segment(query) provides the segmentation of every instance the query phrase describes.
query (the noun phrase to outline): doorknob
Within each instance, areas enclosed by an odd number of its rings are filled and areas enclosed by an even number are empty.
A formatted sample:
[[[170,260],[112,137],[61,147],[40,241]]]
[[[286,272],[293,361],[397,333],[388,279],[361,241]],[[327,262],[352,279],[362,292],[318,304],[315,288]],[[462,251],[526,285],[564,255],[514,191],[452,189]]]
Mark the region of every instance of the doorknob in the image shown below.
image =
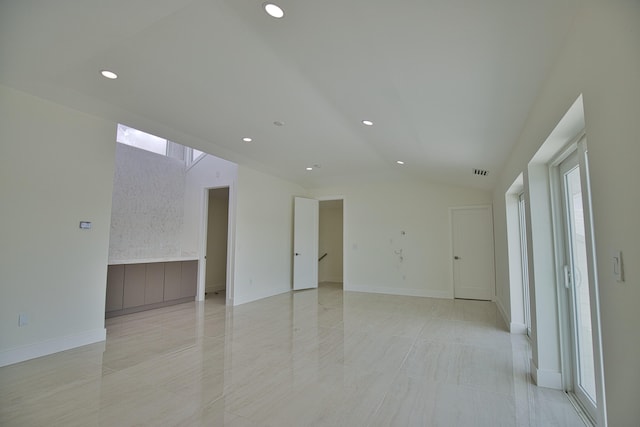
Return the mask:
[[[461,258],[458,256],[454,256],[455,261],[456,260],[459,260]]]
[[[295,255],[295,256],[299,256],[301,254],[296,252]]]

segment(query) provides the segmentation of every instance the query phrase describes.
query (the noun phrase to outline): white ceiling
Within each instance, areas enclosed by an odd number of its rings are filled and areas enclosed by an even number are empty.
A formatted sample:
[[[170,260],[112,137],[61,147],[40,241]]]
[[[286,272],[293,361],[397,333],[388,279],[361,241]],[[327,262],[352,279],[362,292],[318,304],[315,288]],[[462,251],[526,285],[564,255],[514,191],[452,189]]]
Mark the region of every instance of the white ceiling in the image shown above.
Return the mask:
[[[523,125],[547,73],[557,58],[577,8],[579,0],[278,0],[287,15],[279,21],[263,13],[262,0],[108,0],[24,0],[0,2],[0,82],[81,110],[102,115],[233,161],[250,165],[310,187],[392,173],[490,190]],[[98,71],[107,68],[120,75],[114,82],[101,77]],[[473,168],[490,170],[486,178],[473,175]],[[321,168],[308,173],[305,167],[319,163]],[[362,119],[374,120],[374,127],[362,126]],[[245,135],[254,138],[252,143],[241,142]],[[285,126],[274,126],[273,121],[284,121]]]

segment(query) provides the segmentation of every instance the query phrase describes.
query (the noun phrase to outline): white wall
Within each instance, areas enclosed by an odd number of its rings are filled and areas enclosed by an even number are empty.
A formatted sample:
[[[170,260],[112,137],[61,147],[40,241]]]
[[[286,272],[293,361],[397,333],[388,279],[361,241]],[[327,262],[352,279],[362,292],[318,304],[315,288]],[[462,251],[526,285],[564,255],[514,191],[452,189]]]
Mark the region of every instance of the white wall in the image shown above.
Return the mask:
[[[110,262],[152,259],[175,258],[181,256],[181,240],[182,236],[185,184],[185,165],[183,161],[126,145],[117,142],[112,204],[109,256]]]
[[[640,171],[637,164],[640,157],[640,35],[640,2],[615,0],[607,2],[585,2],[584,10],[577,17],[562,54],[549,76],[545,86],[532,110],[517,145],[504,169],[494,193],[494,210],[501,213],[496,216],[496,259],[506,258],[507,252],[505,233],[505,192],[518,174],[524,171],[528,162],[578,96],[583,93],[591,182],[602,329],[603,355],[608,426],[637,425],[640,414],[637,398],[640,394],[640,335],[637,330],[640,319],[638,305],[640,298],[640,230],[637,223],[640,201],[638,186]],[[625,283],[616,283],[611,271],[610,252],[613,248],[623,251],[626,279]],[[503,304],[508,304],[508,274],[505,263],[497,264],[499,295]]]
[[[211,188],[230,187],[230,204],[234,204],[234,188],[236,184],[238,166],[234,163],[216,157],[211,155],[207,155],[194,164],[186,173],[186,183],[184,199],[184,219],[182,241],[182,256],[189,256],[198,257],[201,251],[202,239],[202,223],[204,212],[204,201],[208,194],[207,189]]]
[[[235,262],[235,279],[234,304],[239,304],[290,291],[292,284],[293,210],[293,200],[295,196],[306,196],[305,190],[296,184],[240,166],[238,172]]]
[[[317,197],[339,194],[344,196],[345,241],[344,266],[344,289],[359,291],[446,298],[453,296],[449,207],[491,204],[491,194],[485,191],[455,187],[440,184],[414,181],[407,179],[390,177],[376,182],[314,190],[313,195]]]
[[[207,154],[187,170],[183,161],[118,143],[116,149],[116,169],[114,177],[110,245],[110,262],[195,257],[201,256],[203,208],[208,188],[234,186],[237,174],[237,164]]]
[[[323,260],[319,262],[318,275],[319,282],[343,282],[343,212],[342,203],[334,201],[324,202],[320,201],[319,228],[319,257],[326,253],[328,254]]]
[[[105,338],[104,319],[105,289],[108,253],[112,187],[113,179],[116,124],[106,121],[0,86],[0,223],[0,365],[6,364],[101,340]],[[18,315],[22,312],[28,315],[29,325],[18,328]],[[92,230],[79,230],[80,220],[92,221]]]

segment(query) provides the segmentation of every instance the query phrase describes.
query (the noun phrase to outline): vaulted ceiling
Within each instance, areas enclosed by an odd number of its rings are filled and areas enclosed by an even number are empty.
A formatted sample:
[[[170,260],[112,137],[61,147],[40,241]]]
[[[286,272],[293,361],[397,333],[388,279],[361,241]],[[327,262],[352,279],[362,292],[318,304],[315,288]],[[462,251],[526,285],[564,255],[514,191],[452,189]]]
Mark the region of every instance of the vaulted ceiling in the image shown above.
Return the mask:
[[[286,13],[280,20],[265,14],[262,0],[22,0],[0,2],[0,82],[74,108],[113,119],[239,163],[245,163],[310,187],[392,173],[489,190],[518,137],[545,77],[557,59],[580,2],[576,0],[276,0]],[[106,68],[119,74],[118,80],[107,80],[98,73]],[[490,171],[486,176],[473,175],[476,168]],[[374,126],[364,126],[361,120],[372,120]]]

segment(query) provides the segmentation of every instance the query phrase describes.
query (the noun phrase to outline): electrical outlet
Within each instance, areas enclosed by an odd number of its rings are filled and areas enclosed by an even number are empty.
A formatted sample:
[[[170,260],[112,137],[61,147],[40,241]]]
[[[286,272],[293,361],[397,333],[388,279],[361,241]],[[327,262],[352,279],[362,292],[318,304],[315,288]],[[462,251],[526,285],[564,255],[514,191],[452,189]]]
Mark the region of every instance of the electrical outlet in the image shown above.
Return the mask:
[[[20,313],[18,317],[18,325],[19,327],[23,327],[28,325],[29,321],[28,315],[25,313]]]

